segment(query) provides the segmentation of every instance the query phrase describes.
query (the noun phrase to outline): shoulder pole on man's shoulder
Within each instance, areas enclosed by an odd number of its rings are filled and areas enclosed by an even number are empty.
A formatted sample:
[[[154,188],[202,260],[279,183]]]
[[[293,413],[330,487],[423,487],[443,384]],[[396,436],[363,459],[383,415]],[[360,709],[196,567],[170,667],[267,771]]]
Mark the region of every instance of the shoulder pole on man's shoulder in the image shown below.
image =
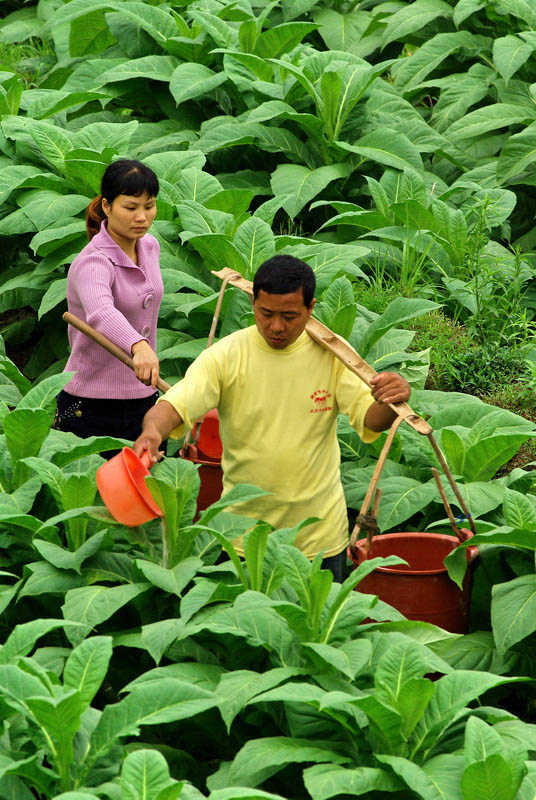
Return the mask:
[[[306,324],[305,330],[312,339],[323,348],[329,351],[345,365],[348,369],[359,377],[369,386],[372,378],[378,374],[354,349],[351,345],[332,331],[317,319],[311,317]],[[430,435],[433,431],[430,425],[421,417],[416,414],[406,402],[389,405],[395,413],[403,418],[406,423],[421,435]],[[217,271],[211,271],[215,276],[230,285],[240,289],[253,299],[253,285],[251,281],[244,279],[237,271],[227,268]]]

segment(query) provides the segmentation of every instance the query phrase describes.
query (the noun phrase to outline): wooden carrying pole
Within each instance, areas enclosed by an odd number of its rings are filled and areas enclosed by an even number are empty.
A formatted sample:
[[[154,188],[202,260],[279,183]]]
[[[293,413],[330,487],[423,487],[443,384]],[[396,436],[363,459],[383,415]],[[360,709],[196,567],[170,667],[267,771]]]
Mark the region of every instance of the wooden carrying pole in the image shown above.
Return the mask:
[[[359,377],[369,386],[372,378],[378,374],[348,343],[316,319],[310,318],[305,327],[310,337],[322,347],[330,352],[336,357],[351,371]],[[410,406],[406,403],[394,403],[389,405],[398,416],[417,432],[428,437],[445,475],[447,478],[459,505],[469,522],[472,532],[475,533],[474,522],[442,453],[433,435],[433,428],[422,418],[414,413]],[[253,299],[253,283],[245,279],[237,272],[227,268],[218,271],[211,271],[214,275],[227,283],[240,289]],[[399,426],[397,422],[395,429]]]
[[[326,326],[314,318],[310,318],[305,327],[308,334],[317,344],[329,351],[345,365],[348,369],[359,377],[369,386],[372,378],[378,374],[371,366],[367,364],[345,340],[335,334]],[[422,435],[430,435],[433,430],[427,422],[416,414],[407,403],[389,404],[393,411],[415,430]],[[253,295],[253,283],[245,279],[238,273],[227,268],[217,271],[212,271],[214,275],[231,285],[242,290],[252,299]]]
[[[97,344],[101,346],[125,365],[134,371],[132,358],[121,348],[108,339],[108,338],[93,328],[85,322],[69,312],[63,313],[63,320],[78,330]],[[165,392],[170,388],[169,384],[160,378],[157,379],[157,387],[160,392]]]

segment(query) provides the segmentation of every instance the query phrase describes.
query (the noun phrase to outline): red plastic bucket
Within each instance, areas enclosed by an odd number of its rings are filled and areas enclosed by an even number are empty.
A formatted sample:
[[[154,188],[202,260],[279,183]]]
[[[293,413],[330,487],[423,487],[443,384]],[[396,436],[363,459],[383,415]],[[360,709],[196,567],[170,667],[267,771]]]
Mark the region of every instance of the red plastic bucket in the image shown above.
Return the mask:
[[[220,459],[211,459],[198,451],[196,447],[192,445],[188,445],[186,451],[181,449],[180,453],[181,457],[195,464],[200,464],[199,473],[201,484],[197,500],[197,507],[194,521],[199,518],[200,513],[219,499],[223,491],[223,473]]]
[[[467,633],[472,580],[472,569],[467,569],[462,590],[450,579],[443,562],[446,557],[460,542],[455,536],[433,533],[412,532],[384,534],[372,537],[372,547],[367,551],[367,539],[358,539],[353,553],[348,548],[348,554],[356,567],[369,558],[397,555],[408,562],[407,566],[403,564],[377,568],[359,583],[355,590],[376,595],[383,601],[389,603],[409,619],[429,622],[455,633]],[[466,548],[468,567],[479,553],[476,546]],[[462,530],[467,539],[472,536],[471,531]]]
[[[211,459],[220,460],[223,452],[223,448],[219,434],[219,418],[217,410],[213,409],[205,414],[200,425],[198,438],[196,443],[199,451],[206,457]]]
[[[223,472],[221,466],[221,457],[223,450],[221,440],[219,436],[219,419],[217,410],[213,409],[206,414],[201,421],[197,441],[197,445],[189,444],[179,452],[181,457],[199,465],[199,473],[201,484],[197,500],[197,506],[195,520],[199,519],[200,513],[219,499],[223,491]]]

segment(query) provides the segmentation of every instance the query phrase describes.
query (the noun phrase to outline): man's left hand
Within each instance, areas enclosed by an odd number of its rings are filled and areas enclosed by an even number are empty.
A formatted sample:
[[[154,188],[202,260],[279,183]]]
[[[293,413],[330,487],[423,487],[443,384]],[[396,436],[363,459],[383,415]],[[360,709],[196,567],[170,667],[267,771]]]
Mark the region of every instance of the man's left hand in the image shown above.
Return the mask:
[[[380,404],[387,404],[403,402],[408,402],[411,391],[409,383],[401,376],[393,372],[382,372],[371,379],[371,390],[373,398]]]

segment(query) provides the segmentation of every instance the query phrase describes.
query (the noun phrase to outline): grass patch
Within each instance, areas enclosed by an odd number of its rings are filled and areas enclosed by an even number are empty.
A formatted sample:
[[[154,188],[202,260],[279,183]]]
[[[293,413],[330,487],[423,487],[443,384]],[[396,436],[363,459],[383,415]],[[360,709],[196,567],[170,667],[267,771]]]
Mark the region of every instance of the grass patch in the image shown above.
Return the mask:
[[[24,43],[18,44],[9,43],[1,45],[0,56],[0,70],[13,72],[21,78],[26,88],[34,88],[39,84],[39,79],[50,67],[56,61],[52,42],[45,40],[33,38]]]

